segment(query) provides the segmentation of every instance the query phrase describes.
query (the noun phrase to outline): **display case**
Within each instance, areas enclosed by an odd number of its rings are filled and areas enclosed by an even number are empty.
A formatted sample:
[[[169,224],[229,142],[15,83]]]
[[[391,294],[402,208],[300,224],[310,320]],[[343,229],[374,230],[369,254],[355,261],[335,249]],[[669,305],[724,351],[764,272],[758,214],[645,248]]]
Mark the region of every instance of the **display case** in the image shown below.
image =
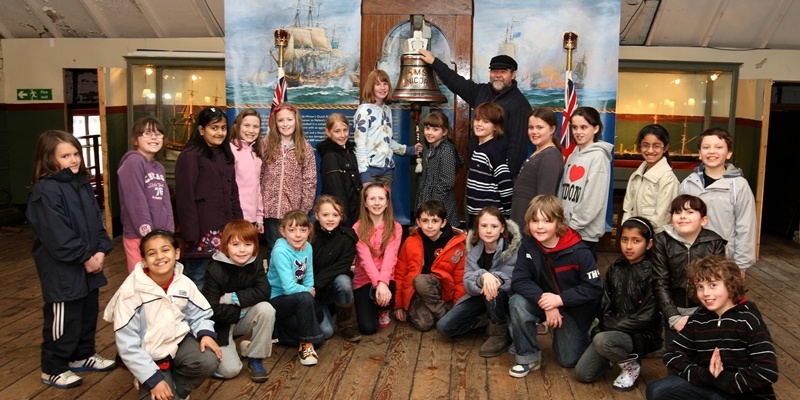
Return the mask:
[[[675,170],[690,168],[697,164],[697,137],[702,131],[711,127],[721,127],[735,135],[735,120],[736,92],[740,64],[726,63],[703,63],[620,60],[617,106],[615,148],[616,166],[636,168],[642,159],[636,144],[637,135],[641,128],[649,124],[660,124],[670,132],[669,154]]]
[[[161,121],[165,128],[165,147],[173,155],[181,151],[189,138],[196,121],[196,116],[199,111],[208,106],[218,106],[224,108],[226,103],[225,92],[226,85],[223,53],[138,51],[127,56],[128,106],[128,126],[131,127],[136,119],[145,116],[155,117]]]

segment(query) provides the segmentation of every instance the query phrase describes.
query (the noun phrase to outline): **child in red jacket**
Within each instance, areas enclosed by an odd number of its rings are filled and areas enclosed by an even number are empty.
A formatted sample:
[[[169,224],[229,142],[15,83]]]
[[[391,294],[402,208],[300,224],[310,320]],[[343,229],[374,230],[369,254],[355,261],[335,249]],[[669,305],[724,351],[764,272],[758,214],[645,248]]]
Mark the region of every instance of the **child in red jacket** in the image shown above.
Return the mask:
[[[465,232],[450,226],[446,218],[447,212],[443,203],[438,200],[430,200],[421,204],[416,213],[417,228],[413,229],[401,249],[395,271],[396,291],[395,316],[400,321],[408,321],[421,331],[428,331],[444,316],[448,309],[445,303],[454,304],[465,294],[463,283],[465,252]]]

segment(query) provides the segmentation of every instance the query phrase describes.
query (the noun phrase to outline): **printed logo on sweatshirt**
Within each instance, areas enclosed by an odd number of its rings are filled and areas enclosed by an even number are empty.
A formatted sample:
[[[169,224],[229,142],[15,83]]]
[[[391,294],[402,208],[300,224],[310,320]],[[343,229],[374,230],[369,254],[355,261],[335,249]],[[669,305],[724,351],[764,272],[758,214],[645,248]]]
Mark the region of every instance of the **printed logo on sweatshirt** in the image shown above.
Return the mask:
[[[308,257],[304,257],[303,261],[298,260],[294,260],[295,268],[295,276],[298,283],[302,283],[303,280],[306,274],[308,263]]]
[[[178,291],[178,295],[180,296],[184,296],[184,297],[188,296],[188,292],[185,290],[182,289]]]
[[[582,187],[575,185],[567,183],[562,183],[562,200],[574,202],[578,202],[580,198]]]
[[[595,270],[597,269],[590,271],[587,274],[587,279],[599,279],[600,277],[600,275],[599,270]]]
[[[570,169],[569,174],[569,178],[571,182],[575,182],[579,180],[584,177],[585,173],[585,169],[583,166],[577,165],[573,165]]]

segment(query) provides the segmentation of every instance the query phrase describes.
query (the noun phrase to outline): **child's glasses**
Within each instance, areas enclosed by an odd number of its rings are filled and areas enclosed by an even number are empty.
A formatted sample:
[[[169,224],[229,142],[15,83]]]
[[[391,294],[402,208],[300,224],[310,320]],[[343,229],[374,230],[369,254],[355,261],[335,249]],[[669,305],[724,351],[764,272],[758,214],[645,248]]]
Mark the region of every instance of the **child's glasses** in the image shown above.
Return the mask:
[[[663,149],[664,145],[660,143],[657,143],[652,145],[648,143],[642,143],[639,147],[643,150],[648,150],[652,148],[652,149],[657,151]]]
[[[153,138],[162,139],[165,135],[161,132],[148,130],[143,132],[139,133],[139,136],[142,136],[148,138]]]

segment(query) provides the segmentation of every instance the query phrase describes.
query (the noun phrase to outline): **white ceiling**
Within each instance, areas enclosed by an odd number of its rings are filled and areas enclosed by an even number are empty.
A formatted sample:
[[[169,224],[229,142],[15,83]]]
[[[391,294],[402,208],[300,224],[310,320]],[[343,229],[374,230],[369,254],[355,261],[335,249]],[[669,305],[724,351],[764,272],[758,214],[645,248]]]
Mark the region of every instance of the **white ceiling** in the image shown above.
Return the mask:
[[[622,4],[620,45],[675,46],[747,49],[800,49],[800,0],[620,0]],[[145,38],[224,37],[224,0],[1,0],[0,5],[0,38]]]

